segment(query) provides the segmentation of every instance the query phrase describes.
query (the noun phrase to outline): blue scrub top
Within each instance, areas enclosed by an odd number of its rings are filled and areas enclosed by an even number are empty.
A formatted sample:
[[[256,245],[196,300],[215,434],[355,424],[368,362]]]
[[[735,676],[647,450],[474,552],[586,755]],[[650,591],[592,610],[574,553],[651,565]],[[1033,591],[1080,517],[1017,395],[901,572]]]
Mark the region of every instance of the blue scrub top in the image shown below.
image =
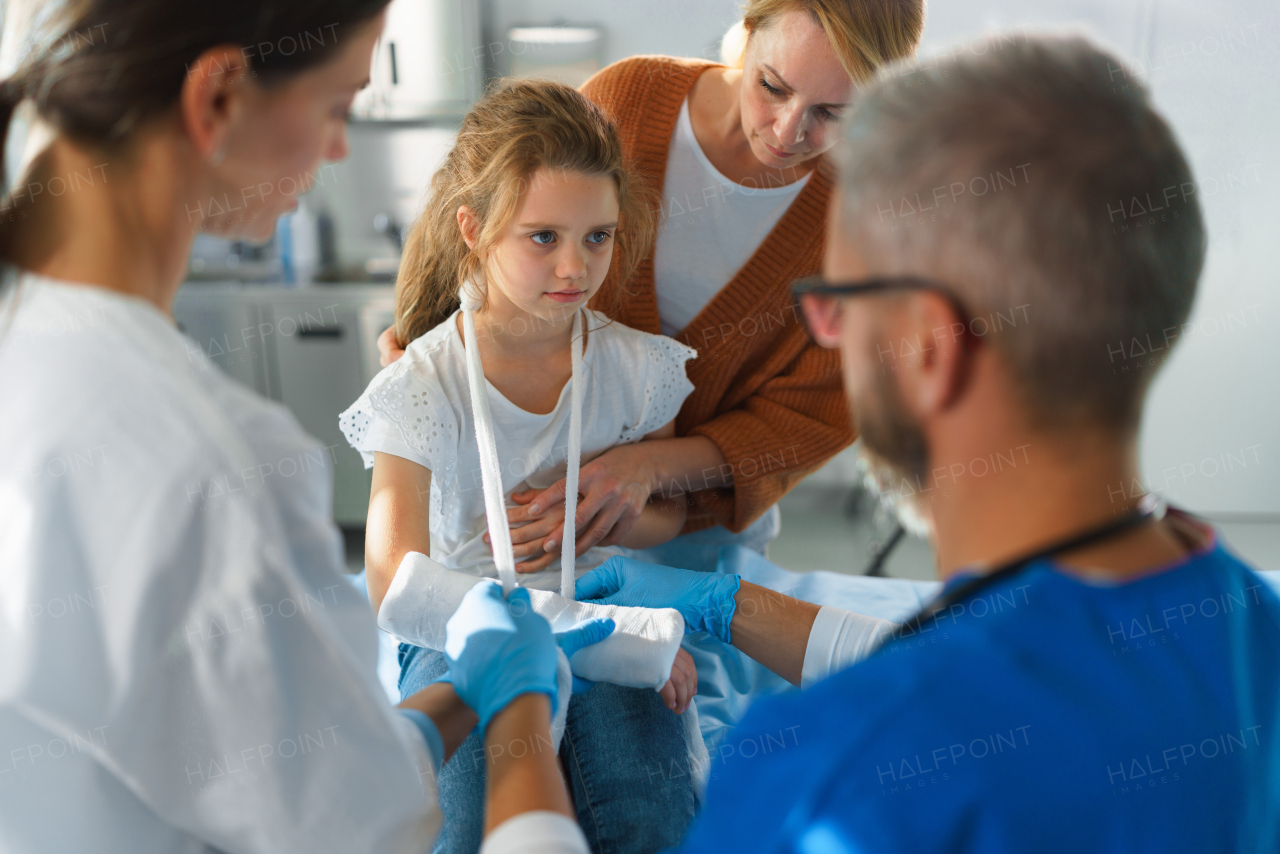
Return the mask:
[[[1118,585],[1098,586],[1070,577],[1046,560],[984,591],[922,633],[893,641],[866,660],[801,692],[759,701],[718,751],[705,807],[680,849],[687,852],[1101,852],[1280,852],[1280,602],[1263,580],[1218,545],[1167,570]]]

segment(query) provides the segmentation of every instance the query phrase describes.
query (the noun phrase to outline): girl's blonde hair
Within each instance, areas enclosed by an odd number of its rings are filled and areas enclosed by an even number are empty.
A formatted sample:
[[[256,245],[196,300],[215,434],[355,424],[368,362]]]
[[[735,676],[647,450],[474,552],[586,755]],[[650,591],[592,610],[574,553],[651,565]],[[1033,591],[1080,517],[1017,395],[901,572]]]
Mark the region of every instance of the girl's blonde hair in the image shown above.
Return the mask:
[[[854,82],[868,82],[880,67],[892,61],[913,55],[920,41],[924,24],[924,0],[747,0],[742,21],[731,28],[722,40],[721,57],[723,62],[732,67],[741,68],[749,35],[769,26],[776,18],[789,11],[806,11],[822,26],[841,64]]]
[[[617,189],[620,214],[609,276],[592,302],[595,308],[613,317],[621,298],[621,287],[648,252],[654,238],[656,203],[640,178],[626,162],[617,129],[603,111],[574,88],[548,81],[499,81],[464,119],[453,149],[433,177],[424,211],[407,234],[396,286],[396,336],[402,347],[445,320],[457,309],[459,285],[479,272],[482,260],[505,231],[535,170],[543,168],[611,177]],[[473,209],[481,225],[474,249],[467,246],[457,222],[457,210],[464,205]]]

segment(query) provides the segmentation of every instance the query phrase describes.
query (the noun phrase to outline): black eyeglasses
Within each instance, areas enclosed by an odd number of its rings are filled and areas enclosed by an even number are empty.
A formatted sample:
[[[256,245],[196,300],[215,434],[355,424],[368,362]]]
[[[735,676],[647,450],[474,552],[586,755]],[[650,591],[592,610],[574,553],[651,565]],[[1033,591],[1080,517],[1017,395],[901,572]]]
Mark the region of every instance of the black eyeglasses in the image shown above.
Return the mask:
[[[827,321],[836,309],[838,299],[875,293],[912,290],[925,290],[937,293],[946,299],[959,318],[964,328],[966,337],[977,337],[970,332],[971,316],[958,296],[948,286],[927,278],[915,276],[897,276],[875,277],[854,281],[833,283],[825,281],[820,274],[796,280],[791,287],[792,296],[801,304],[804,323],[811,337],[815,338],[809,312],[821,313]]]

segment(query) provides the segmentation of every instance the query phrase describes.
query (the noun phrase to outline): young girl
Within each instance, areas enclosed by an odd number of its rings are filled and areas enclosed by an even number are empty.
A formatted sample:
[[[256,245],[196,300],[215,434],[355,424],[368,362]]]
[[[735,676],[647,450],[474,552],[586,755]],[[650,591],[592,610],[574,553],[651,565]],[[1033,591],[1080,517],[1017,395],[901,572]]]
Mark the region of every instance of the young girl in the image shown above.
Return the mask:
[[[601,110],[571,88],[544,81],[502,85],[477,104],[463,122],[454,148],[434,177],[426,209],[409,234],[397,286],[397,338],[410,343],[403,358],[380,373],[341,420],[344,433],[374,471],[365,549],[371,605],[378,610],[406,553],[422,552],[449,569],[489,578],[499,575],[487,535],[482,465],[486,444],[495,451],[517,561],[565,546],[543,540],[564,518],[563,509],[522,526],[524,508],[511,498],[577,475],[569,449],[579,447],[584,462],[621,443],[674,436],[674,417],[691,389],[684,366],[696,351],[668,338],[627,328],[586,307],[591,298],[608,313],[621,297],[621,285],[647,251],[654,232],[653,205],[624,161],[616,130]],[[571,700],[561,752],[580,822],[595,850],[649,852],[678,843],[696,802],[682,713],[697,682],[691,660],[682,650],[663,693],[602,683]],[[439,776],[445,824],[436,851],[475,852],[482,838],[484,752],[477,732]],[[678,499],[652,499],[622,546],[645,549],[678,535],[686,518]],[[410,693],[446,670],[442,653],[401,644],[401,693]],[[618,550],[598,547],[564,563],[566,585]],[[562,570],[554,568],[519,575],[522,586],[561,591]],[[484,372],[469,385],[467,357],[477,353]],[[473,407],[472,393],[482,390],[488,405]]]

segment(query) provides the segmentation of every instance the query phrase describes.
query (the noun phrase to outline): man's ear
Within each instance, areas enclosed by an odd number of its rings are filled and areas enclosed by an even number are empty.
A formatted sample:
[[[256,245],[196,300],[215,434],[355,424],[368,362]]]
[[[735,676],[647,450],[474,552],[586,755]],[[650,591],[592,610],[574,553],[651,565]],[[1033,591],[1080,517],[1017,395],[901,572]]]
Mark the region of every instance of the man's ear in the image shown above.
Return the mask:
[[[230,128],[243,112],[246,88],[251,85],[248,63],[239,47],[225,45],[208,49],[189,65],[180,93],[179,101],[183,124],[198,154],[215,165],[225,156]]]
[[[906,303],[899,314],[895,359],[905,404],[919,417],[932,416],[947,410],[958,400],[966,385],[972,359],[966,344],[965,326],[952,304],[939,294],[922,291],[904,296]]]
[[[469,206],[463,205],[457,209],[457,220],[460,231],[468,247],[474,249],[478,240],[480,229],[480,222],[474,211]]]

